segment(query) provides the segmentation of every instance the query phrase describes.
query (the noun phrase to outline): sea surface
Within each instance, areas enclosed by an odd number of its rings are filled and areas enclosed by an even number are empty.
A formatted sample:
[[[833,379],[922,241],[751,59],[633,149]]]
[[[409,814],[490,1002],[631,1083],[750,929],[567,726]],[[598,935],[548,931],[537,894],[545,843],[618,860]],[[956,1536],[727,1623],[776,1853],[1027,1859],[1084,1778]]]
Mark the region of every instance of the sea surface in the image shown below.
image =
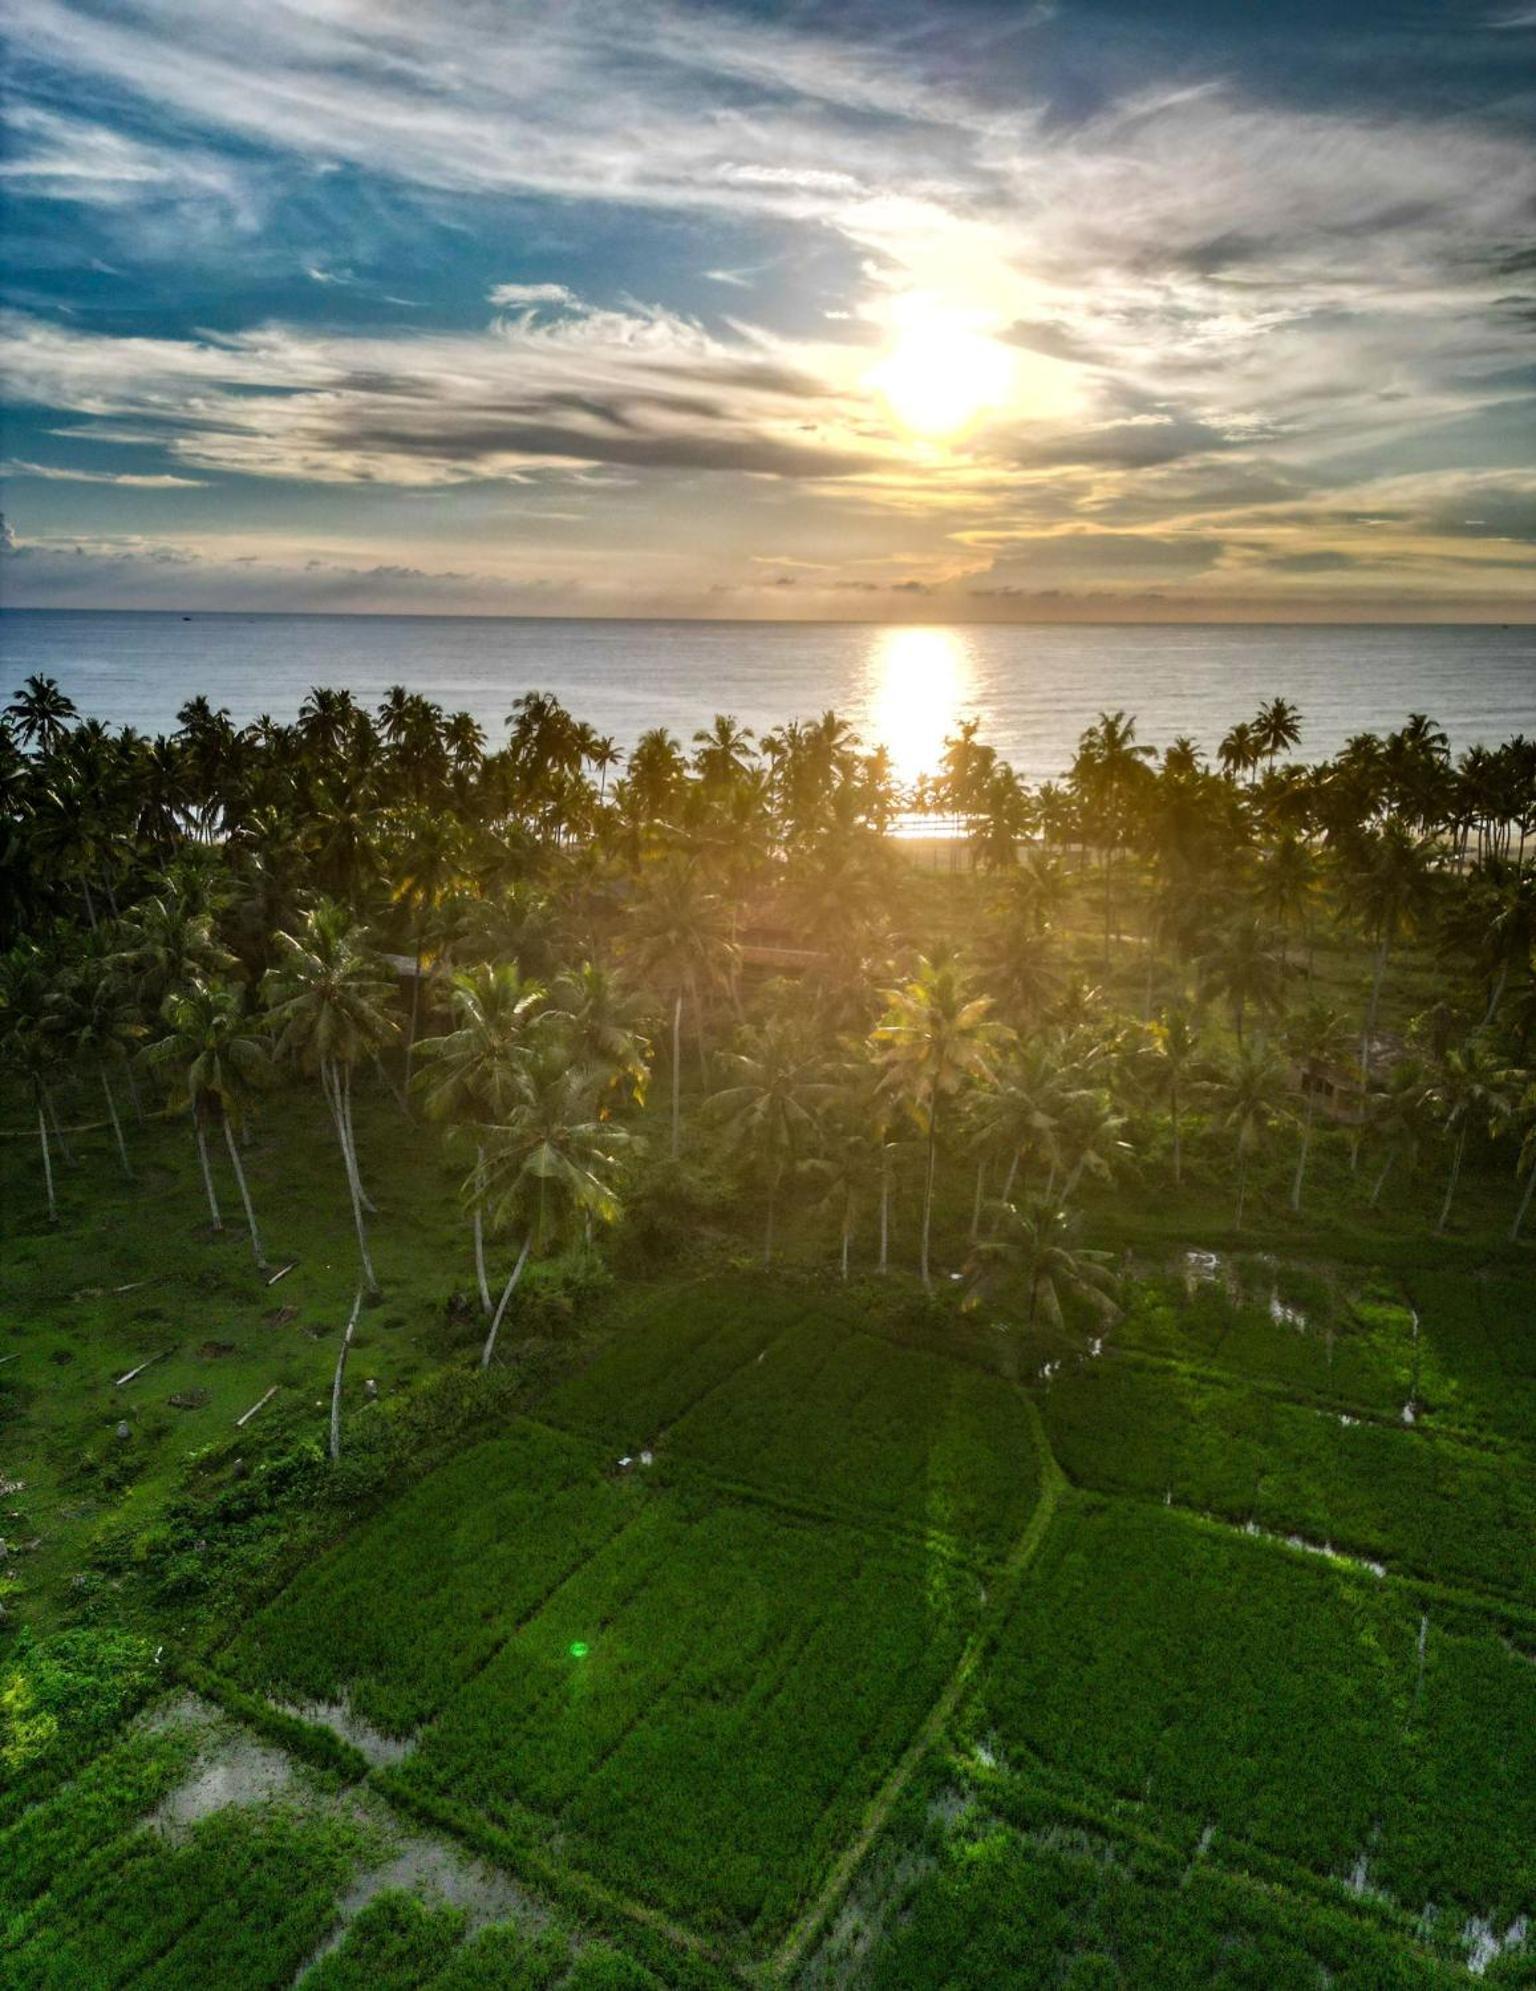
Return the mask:
[[[311,685],[341,685],[372,705],[396,682],[474,715],[497,742],[514,698],[531,688],[549,692],[624,748],[644,729],[663,725],[685,740],[720,711],[759,731],[832,708],[849,717],[865,741],[887,745],[904,780],[934,767],[945,735],[964,716],[1032,783],[1062,774],[1082,731],[1103,708],[1135,714],[1139,738],[1158,746],[1183,733],[1212,750],[1228,727],[1277,693],[1302,708],[1306,757],[1328,755],[1356,732],[1393,729],[1415,710],[1434,716],[1458,750],[1536,730],[1536,628],[1484,626],[1115,625],[874,627],[868,625],[642,621],[9,610],[0,615],[0,697],[34,671],[54,676],[84,714],[152,733],[173,729],[180,704],[199,692],[243,723],[261,714],[291,720]]]

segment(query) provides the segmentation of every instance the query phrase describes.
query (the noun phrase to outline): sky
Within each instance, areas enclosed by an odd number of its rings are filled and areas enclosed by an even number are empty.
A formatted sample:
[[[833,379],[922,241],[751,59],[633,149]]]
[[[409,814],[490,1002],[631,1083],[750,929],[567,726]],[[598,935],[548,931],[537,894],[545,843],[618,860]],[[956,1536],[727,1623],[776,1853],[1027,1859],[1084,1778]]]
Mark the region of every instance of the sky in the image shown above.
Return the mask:
[[[1414,0],[1158,0],[823,0],[805,6],[585,0],[0,0],[7,45],[4,155],[0,599],[12,606],[896,620],[1536,620],[1536,4]]]

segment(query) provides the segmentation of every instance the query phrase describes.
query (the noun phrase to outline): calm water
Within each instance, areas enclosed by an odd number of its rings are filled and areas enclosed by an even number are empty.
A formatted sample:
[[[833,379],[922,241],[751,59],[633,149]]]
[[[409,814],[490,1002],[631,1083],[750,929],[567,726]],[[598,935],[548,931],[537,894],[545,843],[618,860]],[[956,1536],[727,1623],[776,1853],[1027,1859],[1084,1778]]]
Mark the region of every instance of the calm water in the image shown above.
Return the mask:
[[[1487,627],[1115,626],[881,628],[848,624],[822,625],[290,615],[212,615],[14,610],[0,615],[0,692],[37,670],[55,676],[84,713],[153,733],[173,728],[177,706],[199,691],[242,723],[262,713],[291,719],[311,684],[342,685],[370,704],[397,681],[474,715],[496,741],[513,698],[530,687],[553,692],[576,713],[627,746],[645,726],[664,725],[685,739],[719,710],[758,730],[831,707],[851,717],[866,741],[884,741],[906,779],[933,765],[945,732],[963,715],[977,716],[983,735],[1032,782],[1061,773],[1083,728],[1103,707],[1136,713],[1141,737],[1158,745],[1184,732],[1212,749],[1226,728],[1278,692],[1303,708],[1305,754],[1329,754],[1354,732],[1392,728],[1414,709],[1436,716],[1458,748],[1536,730],[1536,629]]]

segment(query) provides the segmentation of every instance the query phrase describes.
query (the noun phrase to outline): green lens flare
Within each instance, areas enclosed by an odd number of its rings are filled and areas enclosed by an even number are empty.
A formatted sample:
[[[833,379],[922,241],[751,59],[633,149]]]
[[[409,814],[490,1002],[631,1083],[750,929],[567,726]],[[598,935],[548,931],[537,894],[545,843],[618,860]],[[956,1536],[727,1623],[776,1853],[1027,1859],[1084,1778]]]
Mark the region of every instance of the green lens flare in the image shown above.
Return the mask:
[[[590,1647],[586,1642],[578,1640],[572,1642],[569,1647],[570,1656],[579,1659],[587,1656]]]

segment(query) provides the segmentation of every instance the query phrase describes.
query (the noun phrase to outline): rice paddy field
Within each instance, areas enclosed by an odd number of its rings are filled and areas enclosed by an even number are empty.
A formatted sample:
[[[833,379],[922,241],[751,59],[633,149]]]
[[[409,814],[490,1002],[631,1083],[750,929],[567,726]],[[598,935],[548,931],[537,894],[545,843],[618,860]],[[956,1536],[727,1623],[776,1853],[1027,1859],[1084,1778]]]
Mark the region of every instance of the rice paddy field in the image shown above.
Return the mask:
[[[1388,1233],[1348,1253],[1284,1236],[1161,1242],[1159,1213],[1129,1211],[1124,1315],[1037,1331],[871,1279],[845,1286],[801,1262],[766,1278],[733,1254],[550,1307],[489,1382],[477,1383],[423,1245],[456,1223],[450,1183],[395,1163],[383,1104],[368,1123],[389,1301],[364,1317],[357,1369],[375,1388],[349,1415],[345,1499],[328,1490],[319,1438],[347,1274],[325,1256],[326,1189],[287,1205],[277,1228],[296,1271],[273,1291],[180,1220],[130,1233],[105,1208],[86,1245],[40,1236],[7,1264],[38,1327],[5,1339],[8,1415],[40,1463],[33,1485],[7,1484],[8,1534],[42,1538],[7,1558],[10,1609],[38,1607],[4,1661],[5,1774],[0,1779],[0,1984],[19,1987],[559,1988],[768,1985],[896,1991],[1185,1986],[1371,1991],[1536,1980],[1536,1354],[1531,1281],[1518,1256],[1463,1239],[1449,1261]],[[73,1637],[119,1625],[127,1657],[100,1669],[86,1719],[54,1686]],[[186,1186],[186,1157],[164,1150],[165,1209]],[[280,1393],[251,1424],[233,1424],[275,1379]],[[257,1188],[294,1156],[254,1155]]]

